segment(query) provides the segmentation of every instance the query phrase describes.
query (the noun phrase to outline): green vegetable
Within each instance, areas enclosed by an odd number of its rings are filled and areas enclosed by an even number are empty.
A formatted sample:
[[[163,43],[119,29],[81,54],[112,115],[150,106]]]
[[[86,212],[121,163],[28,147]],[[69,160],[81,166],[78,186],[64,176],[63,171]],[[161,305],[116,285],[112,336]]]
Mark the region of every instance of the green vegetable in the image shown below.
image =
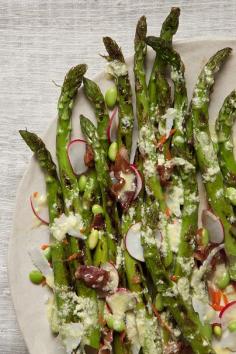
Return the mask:
[[[178,291],[174,296],[170,296],[167,294],[172,294],[173,290],[173,282],[170,281],[169,275],[162,262],[160,252],[156,244],[156,230],[157,218],[156,207],[149,198],[149,201],[143,206],[141,236],[141,240],[144,251],[144,256],[147,269],[151,275],[156,292],[162,295],[164,305],[166,306],[175,320],[185,339],[191,347],[194,353],[199,354],[211,354],[215,353],[211,346],[207,336],[209,335],[208,331],[201,323],[200,319],[193,309],[190,303],[183,299],[182,295]]]
[[[225,194],[226,196],[232,204],[234,206],[236,206],[236,188],[232,187],[227,187],[229,188],[226,188]]]
[[[40,271],[36,270],[34,270],[29,273],[29,277],[32,283],[37,285],[41,284],[44,279],[45,279],[43,275]]]
[[[229,186],[236,187],[236,162],[234,156],[232,134],[232,130],[236,115],[236,92],[234,89],[225,99],[216,121],[216,129],[218,140],[218,157],[220,166],[224,179],[225,183]]]
[[[213,332],[216,337],[220,338],[222,335],[222,330],[221,326],[217,325],[214,325],[213,328]]]
[[[236,321],[234,321],[230,322],[230,324],[228,326],[229,331],[231,332],[235,332],[236,330]]]
[[[37,160],[44,173],[46,184],[49,215],[51,225],[57,217],[58,218],[64,210],[64,206],[61,185],[57,173],[56,165],[53,161],[50,153],[41,139],[36,134],[26,131],[20,129],[20,134],[26,143],[35,154]],[[52,239],[53,243],[51,245],[52,261],[54,277],[54,282],[56,286],[56,292],[55,290],[57,310],[63,310],[67,305],[64,299],[66,293],[59,289],[63,288],[67,289],[69,285],[69,281],[66,267],[64,263],[65,253],[63,245],[56,240]],[[63,319],[65,321],[70,321],[71,313],[68,313],[68,316]]]
[[[158,312],[159,312],[163,311],[164,307],[162,296],[161,294],[157,294],[156,298],[155,299],[155,306]]]
[[[143,15],[139,20],[136,28],[135,41],[134,72],[135,78],[136,100],[136,108],[139,131],[139,152],[142,157],[143,171],[146,187],[153,195],[159,204],[160,210],[162,214],[162,218],[166,218],[166,213],[167,207],[161,185],[159,176],[156,172],[158,161],[157,149],[155,135],[155,131],[149,116],[149,98],[146,80],[145,67],[146,45],[146,36],[147,28],[146,19]],[[170,266],[172,262],[173,257],[166,231],[163,236],[163,241],[166,247],[166,253],[164,259],[165,266]],[[165,226],[165,231],[167,230]]]
[[[118,115],[119,113],[118,139],[119,148],[124,145],[130,154],[132,143],[132,136],[134,120],[134,117],[132,101],[132,92],[128,72],[122,51],[121,49],[115,41],[109,37],[104,37],[103,40],[105,46],[108,53],[108,56],[105,57],[109,63],[108,66],[114,63],[118,63],[118,65],[124,68],[123,72],[113,69],[112,71],[112,75],[115,81],[117,89]]]
[[[193,125],[194,145],[197,159],[200,170],[203,176],[203,180],[206,190],[209,204],[214,212],[220,219],[224,229],[225,241],[225,247],[229,262],[229,271],[232,279],[236,279],[234,255],[236,257],[236,239],[231,232],[231,219],[234,218],[234,213],[231,206],[224,193],[224,183],[217,156],[214,146],[211,139],[209,128],[209,116],[208,109],[210,97],[214,82],[214,77],[216,73],[231,53],[231,48],[224,48],[211,57],[200,73],[197,84],[196,84],[191,105],[191,114]]]
[[[165,77],[165,70],[167,66],[167,63],[157,51],[155,60],[152,69],[149,81],[148,88],[149,95],[150,101],[150,118],[153,123],[157,123],[163,113],[164,114],[170,103],[170,88],[166,78]],[[161,39],[166,42],[167,45],[171,47],[172,45],[172,39],[174,35],[177,31],[179,25],[179,21],[180,9],[176,7],[173,7],[162,25],[160,36]],[[146,43],[150,46],[150,37],[147,37]]]
[[[205,248],[209,243],[209,233],[207,229],[203,228],[202,230],[201,239],[201,243]]]
[[[105,96],[105,101],[107,106],[111,109],[115,106],[117,99],[117,90],[116,86],[112,86],[114,87],[111,87],[106,91]]]
[[[68,216],[69,212],[81,214],[85,226],[89,227],[93,216],[86,211],[84,214],[79,194],[78,179],[74,174],[67,153],[67,145],[71,138],[71,118],[73,105],[78,89],[82,83],[83,77],[87,69],[86,65],[81,64],[71,69],[67,74],[64,81],[58,103],[58,117],[56,141],[56,150],[59,168],[60,179],[62,186],[63,197],[65,201],[65,212]],[[78,295],[91,301],[94,309],[93,314],[93,323],[91,323],[83,337],[86,342],[93,348],[98,349],[100,340],[100,333],[98,321],[97,304],[97,296],[95,291],[85,285],[83,281],[76,280],[74,285]],[[67,256],[79,253],[79,248],[78,239],[72,237],[68,237]],[[79,264],[77,259],[73,259],[69,264],[71,279],[75,280],[74,274],[77,269]],[[92,259],[90,250],[87,244],[88,240],[85,240],[85,264],[92,264]]]
[[[108,142],[107,131],[109,124],[109,113],[106,106],[105,100],[101,91],[98,85],[93,81],[89,79],[84,77],[83,79],[85,94],[91,103],[94,108],[95,114],[97,121],[98,138],[99,138],[101,144],[106,151],[108,148]]]
[[[94,204],[92,207],[92,211],[94,215],[101,214],[105,213],[104,212],[102,206],[97,204]]]
[[[227,270],[227,269],[217,277],[215,282],[218,288],[220,289],[224,289],[229,285],[230,281],[230,276]]]
[[[85,175],[81,175],[79,178],[78,185],[80,191],[83,192],[84,192],[86,185],[87,181],[87,177]]]
[[[44,255],[46,259],[50,262],[51,262],[52,256],[51,247],[47,247],[43,252]]]
[[[95,167],[97,174],[97,179],[100,187],[102,198],[102,206],[106,224],[107,236],[106,234],[107,246],[104,248],[108,250],[108,261],[115,261],[116,253],[116,244],[113,238],[115,231],[112,224],[112,221],[108,212],[108,191],[111,185],[111,180],[109,172],[109,168],[107,162],[107,153],[104,149],[99,140],[98,136],[98,132],[92,122],[81,114],[80,119],[81,129],[87,140],[92,147],[94,153]],[[101,250],[101,245],[98,245],[100,250]]]
[[[117,142],[114,141],[109,147],[108,154],[108,156],[111,161],[115,161],[117,153],[118,153],[118,146]]]
[[[117,319],[114,315],[110,314],[106,316],[106,321],[109,328],[114,330],[118,332],[121,332],[125,330],[125,324],[124,320]]]
[[[92,229],[91,233],[89,235],[88,241],[88,245],[91,250],[95,249],[96,246],[98,242],[99,236],[99,231],[95,229]]]

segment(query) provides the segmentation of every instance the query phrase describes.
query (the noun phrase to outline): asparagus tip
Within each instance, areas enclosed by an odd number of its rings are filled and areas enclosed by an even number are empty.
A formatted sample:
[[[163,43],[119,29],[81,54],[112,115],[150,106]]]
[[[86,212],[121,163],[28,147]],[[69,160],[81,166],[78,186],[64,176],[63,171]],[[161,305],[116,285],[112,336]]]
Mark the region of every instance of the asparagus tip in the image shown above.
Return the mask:
[[[147,25],[146,18],[145,16],[141,16],[137,24],[136,29],[135,38],[135,42],[137,42],[145,40],[147,32]]]

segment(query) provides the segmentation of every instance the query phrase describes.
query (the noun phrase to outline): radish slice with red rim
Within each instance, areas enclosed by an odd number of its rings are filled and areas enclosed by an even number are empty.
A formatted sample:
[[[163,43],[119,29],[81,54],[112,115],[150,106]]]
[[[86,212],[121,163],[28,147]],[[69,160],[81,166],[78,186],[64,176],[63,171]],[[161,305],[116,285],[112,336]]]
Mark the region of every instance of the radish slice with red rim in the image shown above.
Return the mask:
[[[109,280],[107,284],[103,289],[105,291],[110,292],[114,292],[117,290],[119,283],[119,277],[118,272],[114,265],[112,263],[108,262],[101,266],[102,269],[106,270],[109,274]]]
[[[48,208],[42,207],[38,205],[37,206],[37,201],[35,197],[34,196],[30,196],[30,203],[32,211],[35,216],[41,223],[45,225],[49,225],[49,219],[48,212]]]
[[[109,124],[107,130],[107,134],[108,142],[110,143],[116,140],[117,138],[117,133],[119,122],[118,113],[118,109],[116,106],[112,113],[110,117]]]
[[[209,302],[204,302],[204,300],[200,300],[199,298],[194,295],[193,295],[192,299],[192,303],[194,311],[198,313],[200,320],[202,323],[203,324],[207,322],[207,323],[212,324],[220,324],[220,320],[218,314],[208,303]]]
[[[142,262],[146,261],[145,260],[144,257],[143,248],[141,242],[141,222],[138,223],[134,224],[129,228],[129,229],[126,235],[125,240],[125,245],[127,250],[132,257]]]
[[[233,302],[228,303],[221,311],[219,315],[219,317],[221,320],[221,324],[223,329],[226,329],[230,323],[230,322],[235,321],[236,321],[236,301],[231,301]]]
[[[83,173],[89,168],[85,165],[84,158],[86,151],[86,141],[82,139],[75,139],[71,141],[70,142],[67,147],[67,152],[70,163],[73,171],[75,175],[79,175]]]
[[[224,249],[224,244],[220,244],[220,245],[212,249],[208,256],[203,263],[199,269],[196,268],[193,272],[191,280],[191,284],[194,290],[197,286],[198,288],[199,283],[204,275],[209,269],[211,266],[212,259],[216,256],[215,255],[223,249]]]
[[[222,243],[224,239],[224,229],[222,224],[219,218],[209,210],[203,210],[202,213],[202,221],[203,227],[204,227],[208,230],[210,239],[211,242],[214,243],[219,244],[217,243]]]
[[[229,352],[235,353],[236,351],[236,334],[235,332],[231,332],[227,329],[228,330],[223,331],[223,333],[222,337],[218,340],[217,341],[217,346],[224,349],[228,349],[231,351]],[[230,353],[227,351],[222,351],[222,353]],[[215,352],[218,353],[218,351]]]
[[[136,199],[142,189],[143,183],[141,174],[138,169],[137,169],[135,165],[131,164],[130,166],[133,171],[134,171],[136,178],[136,188],[135,193],[133,199],[134,200]]]

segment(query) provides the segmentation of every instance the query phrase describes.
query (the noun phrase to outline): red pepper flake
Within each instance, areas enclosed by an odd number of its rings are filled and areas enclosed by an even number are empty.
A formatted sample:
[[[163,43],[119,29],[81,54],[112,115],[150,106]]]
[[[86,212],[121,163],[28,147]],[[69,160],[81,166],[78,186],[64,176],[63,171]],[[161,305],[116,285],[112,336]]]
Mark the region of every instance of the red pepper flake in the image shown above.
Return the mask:
[[[78,258],[80,254],[81,253],[76,252],[78,253],[75,253],[69,256],[69,257],[65,260],[69,262],[74,260],[78,259]]]
[[[171,275],[170,278],[171,281],[176,282],[177,282],[177,281],[179,277],[175,275]]]
[[[168,136],[166,135],[161,136],[157,144],[157,148],[161,148],[168,139],[170,137],[176,132],[176,129],[175,128],[171,129],[171,130]]]
[[[169,218],[171,215],[171,210],[167,207],[165,211],[166,216]]]
[[[45,250],[50,247],[49,244],[45,244],[47,243],[41,245],[41,250]]]
[[[102,326],[104,326],[106,323],[106,321],[100,312],[98,315],[98,323]]]
[[[154,304],[150,305],[152,306],[152,309],[154,314],[157,318],[162,326],[164,328],[173,335],[172,329],[163,321],[159,313]]]

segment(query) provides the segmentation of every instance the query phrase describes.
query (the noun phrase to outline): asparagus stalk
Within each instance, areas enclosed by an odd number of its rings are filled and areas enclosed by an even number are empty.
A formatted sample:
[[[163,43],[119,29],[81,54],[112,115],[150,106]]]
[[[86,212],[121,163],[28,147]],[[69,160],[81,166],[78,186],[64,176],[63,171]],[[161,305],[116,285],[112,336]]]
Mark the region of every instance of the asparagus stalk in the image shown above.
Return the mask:
[[[136,111],[139,128],[149,121],[149,100],[147,86],[146,82],[145,65],[145,60],[147,48],[145,42],[147,30],[147,25],[145,16],[142,16],[139,20],[137,24],[135,38],[134,46],[135,50],[134,61],[135,90],[136,94]]]
[[[114,77],[117,88],[118,94],[119,123],[118,132],[118,142],[119,146],[125,145],[128,152],[130,153],[132,145],[132,136],[134,120],[134,116],[132,102],[132,94],[131,87],[129,79],[128,70],[124,59],[123,54],[121,49],[116,42],[109,37],[104,37],[103,40],[105,46],[108,53],[108,56],[105,57],[110,64],[108,65],[109,71],[112,75]]]
[[[166,63],[158,53],[157,53],[152,69],[151,75],[149,80],[148,89],[150,101],[150,118],[153,123],[157,122],[157,118],[164,114],[166,109],[170,103],[170,88],[166,79],[164,75],[166,68]],[[177,31],[179,25],[179,21],[180,9],[174,6],[165,20],[162,25],[160,37],[164,42],[171,47],[172,43],[172,39]]]
[[[93,81],[89,79],[84,77],[83,80],[84,88],[86,97],[87,97],[92,104],[94,108],[98,124],[97,129],[99,138],[101,142],[101,144],[104,148],[106,151],[108,148],[108,146],[107,131],[109,123],[109,115],[105,102],[103,95],[98,85]]]
[[[234,89],[226,98],[219,113],[216,123],[216,129],[218,140],[218,158],[220,166],[224,179],[225,183],[230,187],[236,187],[236,162],[234,157],[233,148],[232,133],[232,129],[236,114],[236,92]]]
[[[59,217],[64,210],[64,206],[62,194],[61,185],[57,175],[56,166],[53,161],[50,153],[41,139],[37,135],[26,130],[19,130],[20,134],[26,143],[35,154],[37,160],[44,173],[46,183],[47,197],[49,213],[50,225],[54,222],[55,218]],[[64,263],[65,255],[63,244],[55,239],[52,239],[53,242],[51,247],[52,255],[52,261],[54,276],[56,302],[58,311],[63,312],[63,306],[66,306],[64,294],[65,289],[69,289],[69,285],[68,274]],[[66,318],[62,319],[66,322],[70,321],[71,313],[68,313]]]
[[[73,213],[77,213],[82,215],[82,209],[79,197],[78,181],[72,170],[67,153],[67,144],[69,143],[71,132],[71,117],[74,100],[78,89],[82,82],[83,76],[87,70],[87,66],[82,64],[71,69],[66,76],[61,90],[61,94],[58,103],[58,120],[56,142],[56,149],[63,195],[65,203],[65,210],[66,214]],[[87,298],[93,303],[94,313],[93,312],[94,322],[88,329],[84,339],[85,343],[96,349],[99,347],[100,333],[98,322],[96,292],[92,289],[87,287],[84,283],[77,280],[75,283],[77,294],[82,297]],[[73,237],[68,237],[70,254],[78,253],[79,249],[78,240]],[[70,263],[70,270],[73,278],[79,262],[76,260]],[[91,256],[88,248],[86,245],[86,262],[91,264]],[[87,225],[89,220],[84,220]]]
[[[183,335],[195,354],[215,354],[214,350],[213,350],[205,333],[205,329],[202,325],[197,315],[194,311],[191,305],[191,296],[183,296],[180,291],[180,287],[171,281],[168,273],[163,265],[161,258],[159,249],[157,247],[155,235],[156,231],[157,218],[156,207],[149,197],[148,202],[142,206],[142,227],[141,238],[144,251],[144,256],[147,268],[151,275],[156,291],[162,295],[163,302],[175,320]],[[186,280],[188,282],[187,277]]]
[[[210,136],[208,121],[209,117],[208,109],[210,97],[214,82],[214,77],[216,73],[228,57],[231,52],[231,48],[224,48],[211,57],[201,72],[197,83],[195,87],[191,107],[191,113],[193,122],[194,144],[197,159],[202,175],[207,194],[209,204],[214,212],[220,219],[224,228],[225,242],[225,247],[228,257],[230,266],[229,268],[232,279],[236,279],[236,268],[235,264],[236,248],[236,240],[231,231],[231,223],[234,222],[234,214],[231,206],[229,202],[225,197],[224,192],[224,183],[222,174],[219,165],[216,152]]]
[[[188,102],[186,86],[184,73],[185,69],[180,56],[177,52],[170,48],[164,47],[161,52],[162,59],[166,61],[169,64],[171,72],[171,77],[174,84],[174,105],[175,113],[174,126],[176,130],[172,140],[172,145],[171,154],[185,160],[190,163],[192,168],[190,168],[179,166],[178,171],[182,180],[184,191],[184,204],[182,214],[182,218],[180,239],[180,243],[178,249],[178,256],[175,268],[175,274],[178,276],[189,275],[189,271],[191,271],[191,267],[186,267],[187,262],[191,264],[191,258],[194,247],[194,238],[196,234],[198,223],[198,192],[196,176],[195,157],[186,133],[186,125],[187,127],[189,117],[187,113],[188,106]],[[159,40],[152,37],[150,43],[154,49],[158,50]],[[147,43],[149,43],[149,38],[147,38]]]
[[[99,140],[98,133],[95,127],[91,121],[82,115],[80,117],[81,128],[83,133],[87,139],[88,143],[92,146],[94,152],[95,168],[97,172],[97,177],[101,192],[104,213],[106,225],[107,235],[108,252],[108,256],[109,260],[115,262],[116,256],[116,244],[114,238],[115,234],[110,215],[109,216],[108,197],[108,191],[111,185],[111,181],[109,173],[109,169],[107,163],[107,159],[106,152],[101,145]]]
[[[167,207],[158,174],[156,169],[157,165],[157,152],[155,135],[153,127],[149,117],[149,100],[144,67],[146,48],[146,32],[147,30],[145,17],[143,15],[138,22],[136,30],[135,43],[134,71],[135,79],[136,101],[136,107],[139,130],[139,150],[143,160],[143,171],[145,180],[146,188],[149,194],[153,194],[154,198],[158,201],[161,213],[161,217],[164,223],[164,237],[163,244],[165,248],[165,265],[168,266],[172,263],[172,255],[166,230],[167,224],[166,215]]]

